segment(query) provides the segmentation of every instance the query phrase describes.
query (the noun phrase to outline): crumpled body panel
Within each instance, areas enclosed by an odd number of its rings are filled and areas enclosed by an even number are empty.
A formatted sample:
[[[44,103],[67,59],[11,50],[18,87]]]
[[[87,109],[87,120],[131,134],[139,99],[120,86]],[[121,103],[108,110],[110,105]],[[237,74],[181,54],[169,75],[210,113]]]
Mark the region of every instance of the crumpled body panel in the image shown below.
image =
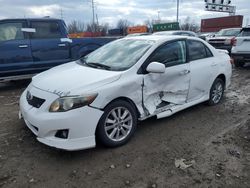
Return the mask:
[[[144,87],[143,91],[144,101],[144,105],[147,110],[149,114],[154,114],[157,108],[160,108],[169,104],[181,105],[182,104],[186,103],[189,90],[190,78],[189,74],[184,74],[186,75],[181,74],[182,70],[188,69],[188,65],[184,64],[183,65],[171,67],[167,68],[165,73],[161,74],[149,74],[145,75],[144,80]],[[165,103],[162,106],[161,103]]]

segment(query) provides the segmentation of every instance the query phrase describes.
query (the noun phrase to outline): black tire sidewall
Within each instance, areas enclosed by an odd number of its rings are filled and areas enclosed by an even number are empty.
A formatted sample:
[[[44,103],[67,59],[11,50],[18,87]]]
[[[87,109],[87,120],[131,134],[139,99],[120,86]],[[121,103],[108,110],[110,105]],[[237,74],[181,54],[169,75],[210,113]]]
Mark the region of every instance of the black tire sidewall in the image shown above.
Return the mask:
[[[208,104],[209,105],[211,106],[216,105],[220,103],[222,98],[223,98],[224,93],[225,85],[224,81],[220,78],[216,78],[212,85],[211,90],[210,88],[210,93],[209,97]],[[222,85],[223,87],[222,95],[219,102],[218,103],[214,103],[214,101],[212,99],[212,93],[215,86],[219,81]]]
[[[104,112],[102,116],[99,121],[96,131],[97,141],[98,141],[102,144],[107,147],[117,147],[123,145],[129,141],[134,134],[137,127],[137,115],[135,107],[128,102],[126,101],[118,100],[113,102],[106,107],[105,106]],[[119,107],[124,107],[129,110],[132,116],[132,122],[133,120],[132,128],[130,132],[125,139],[115,142],[117,141],[112,141],[106,134],[104,126],[105,119],[112,109],[116,108]]]

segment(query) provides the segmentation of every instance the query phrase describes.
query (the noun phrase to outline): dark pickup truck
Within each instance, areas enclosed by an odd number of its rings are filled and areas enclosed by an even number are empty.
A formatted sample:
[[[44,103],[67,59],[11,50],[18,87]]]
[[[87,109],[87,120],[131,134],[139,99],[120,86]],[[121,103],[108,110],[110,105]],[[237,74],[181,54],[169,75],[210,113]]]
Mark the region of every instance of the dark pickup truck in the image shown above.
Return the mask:
[[[68,38],[67,30],[64,21],[59,19],[44,18],[42,19],[10,19],[0,20],[0,81],[15,80],[29,78],[35,74],[46,70],[52,67],[68,62],[76,60],[84,56],[105,44],[118,38],[107,37],[93,38],[82,38],[72,39]]]

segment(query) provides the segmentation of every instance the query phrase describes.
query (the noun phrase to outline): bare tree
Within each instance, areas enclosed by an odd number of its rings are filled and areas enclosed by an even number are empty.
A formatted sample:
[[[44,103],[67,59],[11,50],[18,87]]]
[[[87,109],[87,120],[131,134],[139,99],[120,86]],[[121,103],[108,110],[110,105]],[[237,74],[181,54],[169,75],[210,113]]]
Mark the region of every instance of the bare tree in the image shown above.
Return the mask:
[[[109,27],[108,23],[98,25],[97,23],[93,24],[94,23],[89,23],[85,25],[84,23],[79,21],[74,20],[72,21],[68,24],[68,31],[71,35],[73,33],[86,32],[84,31],[91,32],[100,32],[103,34],[101,35],[106,35],[109,28]]]
[[[99,30],[99,25],[98,25],[95,23],[88,23],[87,26],[86,31],[89,32],[98,32]]]
[[[100,33],[101,31],[103,35],[106,35],[108,32],[109,28],[110,28],[108,23],[104,23],[106,24],[102,24],[100,27]]]
[[[121,30],[123,35],[126,35],[127,33],[127,28],[130,27],[128,26],[132,24],[129,24],[128,20],[124,19],[119,19],[121,20],[118,20],[117,24],[117,28]]]
[[[151,32],[152,34],[153,30],[153,20],[147,19],[149,20],[145,20],[144,23],[148,28],[148,32]]]
[[[85,24],[84,23],[79,21],[74,20],[72,21],[68,24],[68,31],[71,35],[71,33],[75,33],[84,32],[85,28]]]
[[[196,21],[192,20],[192,22],[190,17],[186,17],[186,18],[182,24],[180,24],[181,29],[184,30],[196,32],[198,32],[200,28],[198,24],[194,22]]]

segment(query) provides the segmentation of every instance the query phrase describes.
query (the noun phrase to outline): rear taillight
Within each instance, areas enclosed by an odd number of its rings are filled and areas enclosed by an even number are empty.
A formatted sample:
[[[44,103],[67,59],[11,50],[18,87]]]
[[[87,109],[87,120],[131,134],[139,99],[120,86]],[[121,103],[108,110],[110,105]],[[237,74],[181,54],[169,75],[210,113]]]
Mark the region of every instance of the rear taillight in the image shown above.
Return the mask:
[[[231,57],[229,62],[232,64],[234,64],[234,59],[232,58]]]
[[[231,39],[231,44],[232,46],[236,46],[237,40],[235,37]]]

